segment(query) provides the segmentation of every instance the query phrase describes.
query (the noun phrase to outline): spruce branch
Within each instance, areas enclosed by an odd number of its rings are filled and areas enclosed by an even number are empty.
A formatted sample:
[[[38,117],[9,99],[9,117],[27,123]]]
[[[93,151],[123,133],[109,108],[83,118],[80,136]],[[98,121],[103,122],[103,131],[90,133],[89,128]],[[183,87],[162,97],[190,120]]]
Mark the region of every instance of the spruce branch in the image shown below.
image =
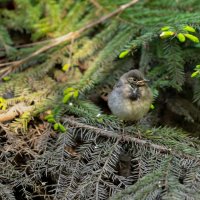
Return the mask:
[[[97,9],[102,10],[103,8],[99,3],[97,0],[90,0],[90,1]]]
[[[173,150],[170,148],[157,144],[152,143],[150,140],[140,139],[123,132],[120,134],[116,132],[107,130],[89,125],[78,122],[75,118],[68,116],[69,117],[62,118],[62,121],[67,124],[73,127],[79,128],[79,127],[87,130],[94,131],[94,133],[100,136],[106,137],[109,138],[116,139],[122,142],[133,142],[139,145],[151,148],[156,150],[163,154],[168,154],[185,158],[192,158],[190,159],[196,158],[196,157],[186,153],[184,153],[178,150]]]
[[[106,160],[101,170],[101,172],[98,177],[97,179],[96,186],[96,200],[100,199],[99,198],[99,184],[102,179],[102,178],[104,171],[106,171],[108,163],[109,163],[111,155],[113,154],[118,144],[119,144],[120,138],[118,138],[116,142],[114,144],[110,152],[109,151],[109,155]]]
[[[128,3],[120,6],[119,8],[112,12],[104,16],[97,20],[90,22],[89,24],[82,28],[76,31],[72,32],[70,32],[67,34],[51,40],[50,44],[44,46],[39,49],[28,56],[18,61],[14,61],[3,70],[3,73],[1,73],[0,78],[1,78],[16,70],[17,68],[31,59],[48,50],[65,42],[79,38],[82,34],[83,33],[89,29],[94,27],[100,24],[113,17],[122,12],[126,9],[137,3],[140,0],[133,0]],[[1,68],[4,64],[6,67],[7,63],[5,63],[1,65],[0,66]]]
[[[39,45],[45,44],[50,42],[53,40],[51,39],[45,39],[47,40],[43,40],[36,42],[35,42],[24,44],[16,45],[12,47],[17,48],[19,48],[17,49],[24,48],[33,47]],[[15,63],[13,62],[6,62],[8,63],[4,63],[0,64],[0,67],[6,66],[7,65]],[[0,51],[4,51],[4,48],[0,48]]]

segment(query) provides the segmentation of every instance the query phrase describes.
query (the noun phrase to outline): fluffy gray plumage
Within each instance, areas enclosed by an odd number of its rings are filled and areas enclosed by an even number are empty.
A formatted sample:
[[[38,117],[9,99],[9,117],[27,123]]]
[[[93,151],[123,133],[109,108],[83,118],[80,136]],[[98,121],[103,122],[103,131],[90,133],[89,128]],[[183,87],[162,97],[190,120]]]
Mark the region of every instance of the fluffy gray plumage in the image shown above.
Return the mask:
[[[130,71],[126,73],[121,76],[118,82],[114,87],[111,93],[109,94],[108,99],[108,105],[113,114],[120,118],[121,119],[127,121],[135,121],[139,120],[148,112],[153,99],[153,96],[151,91],[147,84],[147,80],[145,80],[143,75],[140,71],[135,69]]]

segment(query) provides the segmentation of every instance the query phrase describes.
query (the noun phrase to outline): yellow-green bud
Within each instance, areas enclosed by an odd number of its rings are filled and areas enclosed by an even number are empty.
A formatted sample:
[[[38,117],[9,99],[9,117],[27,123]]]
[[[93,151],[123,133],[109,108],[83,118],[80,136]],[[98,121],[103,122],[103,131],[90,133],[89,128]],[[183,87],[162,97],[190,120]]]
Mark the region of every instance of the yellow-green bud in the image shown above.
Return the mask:
[[[185,36],[181,33],[180,32],[177,36],[178,40],[181,42],[185,42]]]
[[[55,119],[53,118],[49,118],[47,121],[50,123],[56,123]]]
[[[6,76],[2,78],[3,82],[4,80],[5,82],[10,80],[12,78],[10,76]]]
[[[170,26],[165,26],[160,29],[163,31],[168,31],[170,28]]]
[[[66,128],[61,124],[59,122],[58,126],[59,124],[59,130],[62,132],[66,132]]]
[[[54,130],[57,131],[59,127],[59,125],[60,124],[56,123],[54,125]]]
[[[184,30],[191,32],[196,32],[196,30],[192,27],[187,25],[187,26],[184,27]]]
[[[196,71],[192,73],[191,76],[192,78],[196,77],[199,73],[200,72]]]
[[[62,103],[67,103],[69,100],[73,95],[72,91],[71,93],[69,93],[64,96],[62,101],[64,102]]]
[[[186,37],[195,43],[199,43],[199,39],[195,36],[190,34],[184,34],[185,36]]]
[[[150,106],[150,110],[151,108],[152,110],[156,108],[155,107],[152,103]]]
[[[128,50],[121,52],[119,56],[120,59],[121,57],[121,59],[125,57],[125,56],[129,54],[130,51]]]
[[[168,38],[174,35],[175,33],[172,31],[163,31],[160,35],[161,38],[163,39]]]

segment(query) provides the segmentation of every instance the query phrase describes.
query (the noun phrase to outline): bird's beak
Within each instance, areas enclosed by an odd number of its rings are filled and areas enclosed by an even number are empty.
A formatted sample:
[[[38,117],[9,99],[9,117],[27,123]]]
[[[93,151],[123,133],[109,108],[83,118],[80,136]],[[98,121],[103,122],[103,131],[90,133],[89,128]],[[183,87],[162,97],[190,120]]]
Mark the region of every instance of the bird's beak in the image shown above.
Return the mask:
[[[145,79],[141,80],[136,82],[138,83],[135,83],[139,86],[141,86],[145,85],[146,82],[149,82],[149,80]]]

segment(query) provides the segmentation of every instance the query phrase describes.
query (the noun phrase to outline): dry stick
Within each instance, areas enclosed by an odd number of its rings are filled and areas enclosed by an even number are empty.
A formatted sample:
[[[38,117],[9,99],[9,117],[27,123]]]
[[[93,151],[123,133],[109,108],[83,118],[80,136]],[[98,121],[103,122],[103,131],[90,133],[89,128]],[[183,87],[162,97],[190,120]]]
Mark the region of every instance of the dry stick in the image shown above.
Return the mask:
[[[9,68],[2,74],[1,74],[0,78],[7,75],[18,68],[21,64],[23,64],[27,61],[36,56],[64,42],[68,41],[72,39],[77,39],[82,33],[91,28],[99,24],[116,15],[135,4],[140,0],[133,0],[128,3],[121,6],[119,8],[112,12],[107,15],[104,16],[97,20],[90,23],[84,27],[76,31],[72,32],[69,33],[60,37],[53,39],[52,38],[51,44],[49,44],[43,47],[31,54],[22,60],[16,61],[11,65],[6,67]],[[1,66],[4,64],[0,65]],[[6,66],[6,63],[5,64]]]
[[[12,120],[17,117],[21,115],[25,112],[28,112],[32,110],[33,109],[32,106],[27,106],[23,103],[19,103],[15,105],[8,110],[7,109],[4,113],[0,113],[0,122],[5,122],[11,120]]]
[[[196,157],[189,154],[185,153],[175,150],[159,145],[151,143],[151,141],[139,139],[127,134],[119,134],[113,131],[108,131],[104,129],[99,128],[89,125],[78,122],[76,119],[69,116],[67,117],[62,119],[63,122],[66,123],[75,128],[80,127],[88,130],[92,130],[98,135],[109,138],[114,138],[121,141],[129,142],[133,142],[143,146],[145,146],[153,148],[157,150],[159,150],[160,153],[167,154],[171,154],[171,155],[183,157],[187,159],[189,158],[193,159],[197,159]]]

